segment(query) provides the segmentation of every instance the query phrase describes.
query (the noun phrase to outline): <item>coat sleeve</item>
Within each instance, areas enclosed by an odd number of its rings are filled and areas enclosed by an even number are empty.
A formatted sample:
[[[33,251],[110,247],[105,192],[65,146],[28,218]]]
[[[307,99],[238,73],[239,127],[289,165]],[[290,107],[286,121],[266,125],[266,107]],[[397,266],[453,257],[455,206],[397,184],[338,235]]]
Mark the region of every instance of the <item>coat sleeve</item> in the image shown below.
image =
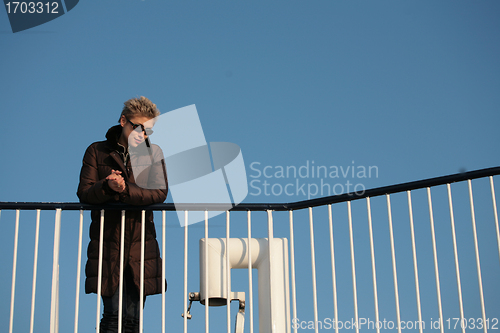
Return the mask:
[[[105,203],[113,199],[115,195],[110,191],[109,187],[106,186],[105,179],[99,179],[97,156],[96,152],[95,145],[91,145],[87,149],[84,156],[80,176],[80,180],[77,192],[77,195],[82,203],[97,204]]]
[[[127,183],[127,191],[120,194],[120,201],[128,204],[135,205],[149,205],[164,202],[167,196],[167,189],[158,189],[154,190],[150,189],[145,189],[138,186],[134,183]]]

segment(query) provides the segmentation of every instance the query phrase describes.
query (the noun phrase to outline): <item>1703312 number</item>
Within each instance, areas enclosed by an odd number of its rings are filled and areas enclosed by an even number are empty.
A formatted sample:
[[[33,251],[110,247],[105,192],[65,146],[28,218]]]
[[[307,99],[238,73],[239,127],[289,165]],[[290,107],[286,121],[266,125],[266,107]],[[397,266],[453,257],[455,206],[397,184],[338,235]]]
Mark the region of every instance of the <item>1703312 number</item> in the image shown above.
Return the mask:
[[[8,14],[14,13],[31,14],[40,14],[44,13],[49,14],[59,14],[59,3],[57,2],[9,2],[5,4]]]
[[[488,329],[498,329],[498,318],[486,318],[488,319],[478,318],[448,318],[446,321],[447,325],[446,325],[448,329],[477,329],[481,330],[485,328]]]

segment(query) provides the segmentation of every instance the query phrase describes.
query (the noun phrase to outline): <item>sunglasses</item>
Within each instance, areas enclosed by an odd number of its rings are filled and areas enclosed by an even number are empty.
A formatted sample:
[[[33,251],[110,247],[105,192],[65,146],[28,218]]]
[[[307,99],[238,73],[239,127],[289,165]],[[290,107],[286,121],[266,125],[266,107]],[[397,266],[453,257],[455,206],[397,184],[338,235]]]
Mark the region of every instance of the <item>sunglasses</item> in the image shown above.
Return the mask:
[[[126,120],[131,124],[133,129],[135,130],[136,128],[141,127],[141,128],[145,135],[150,136],[152,133],[153,135],[153,130],[150,128],[146,128],[141,124],[136,124],[132,122],[127,118],[125,117]]]

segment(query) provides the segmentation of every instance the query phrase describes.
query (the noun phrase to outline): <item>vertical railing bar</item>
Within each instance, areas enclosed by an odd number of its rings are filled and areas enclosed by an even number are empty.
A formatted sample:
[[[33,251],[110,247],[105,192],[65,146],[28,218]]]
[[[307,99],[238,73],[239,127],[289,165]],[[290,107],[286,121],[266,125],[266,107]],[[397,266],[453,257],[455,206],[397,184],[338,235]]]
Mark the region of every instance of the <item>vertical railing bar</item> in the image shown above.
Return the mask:
[[[309,207],[309,218],[310,236],[311,258],[312,279],[313,295],[314,318],[314,323],[315,333],[318,333],[318,318],[317,295],[316,273],[315,252],[314,233],[313,220],[313,216],[312,207]]]
[[[77,263],[76,285],[75,306],[75,312],[74,329],[74,333],[78,333],[79,311],[79,301],[80,291],[81,269],[82,254],[83,232],[83,219],[84,211],[80,209],[79,230],[78,246]]]
[[[14,306],[15,294],[16,277],[17,263],[18,241],[19,231],[19,218],[20,212],[19,208],[16,212],[15,227],[14,244],[13,265],[12,276],[11,295],[10,310],[9,333],[13,333]]]
[[[275,332],[274,328],[273,307],[273,300],[271,296],[273,293],[273,269],[272,265],[273,251],[272,247],[274,236],[274,232],[273,217],[272,210],[267,210],[268,220],[268,246],[269,268],[269,284],[270,306],[271,311],[270,315],[271,333]]]
[[[230,325],[231,321],[230,314],[231,290],[231,276],[229,258],[229,250],[230,228],[230,215],[229,211],[226,211],[226,246],[225,250],[226,270],[226,279],[227,307],[226,311],[227,315],[227,333],[230,333]]]
[[[440,327],[441,333],[444,333],[443,317],[442,310],[441,292],[440,287],[440,283],[438,263],[437,250],[435,232],[433,213],[431,194],[431,190],[430,187],[427,187],[427,195],[428,199],[429,211],[431,229],[431,233],[433,250],[434,266],[435,272],[436,286],[438,302],[439,317]]]
[[[59,279],[60,273],[59,269],[59,265],[58,263],[57,270],[57,275],[56,294],[56,299],[55,324],[55,328],[54,332],[57,333],[59,332],[59,290]]]
[[[497,241],[499,256],[499,260],[500,258],[500,232],[498,216],[497,209],[496,199],[494,185],[493,178],[494,177],[490,176],[490,185],[492,197],[494,215],[496,230],[497,237]]]
[[[329,222],[330,244],[331,259],[332,277],[333,298],[334,312],[334,322],[338,324],[338,314],[337,293],[336,280],[335,257],[334,247],[333,226],[333,220],[331,204],[329,204],[328,207]],[[335,324],[335,329],[336,333],[338,333],[339,325]]]
[[[377,284],[376,271],[375,256],[374,245],[373,232],[372,221],[371,206],[370,197],[366,197],[367,206],[367,210],[369,230],[370,244],[371,259],[372,271],[372,278],[374,298],[375,317],[376,323],[379,323],[379,316],[378,297]],[[376,332],[379,333],[380,331],[380,326],[376,324]]]
[[[460,273],[459,264],[457,244],[456,235],[456,231],[454,219],[454,214],[453,209],[451,187],[449,183],[447,185],[448,198],[450,217],[451,228],[454,253],[454,257],[456,273],[457,284],[459,301],[460,319],[461,319],[460,323],[464,323],[464,314],[462,293]],[[462,332],[465,333],[465,325],[461,325]]]
[[[205,275],[204,279],[205,291],[205,332],[208,333],[209,331],[209,308],[208,285],[209,280],[208,267],[208,214],[208,210],[205,210],[205,231],[204,229],[205,234],[204,253],[205,257],[204,260],[205,264],[204,265]]]
[[[351,201],[347,201],[348,215],[349,233],[350,243],[351,265],[352,281],[353,287],[353,291],[354,313],[355,317],[354,319],[356,324],[355,327],[357,333],[359,332],[359,327],[358,325],[359,321],[358,314],[357,291],[356,275],[355,264],[354,247],[353,234],[352,217],[351,206]]]
[[[36,220],[35,241],[34,258],[33,269],[32,292],[31,305],[30,328],[30,333],[33,333],[34,327],[35,302],[36,290],[37,270],[39,239],[40,214],[40,209],[37,209]]]
[[[297,317],[296,291],[295,269],[294,246],[294,237],[293,216],[293,212],[291,209],[289,212],[289,217],[290,239],[290,250],[291,268],[292,290],[292,301],[293,315],[293,319],[294,321]],[[295,324],[294,327],[294,333],[297,333],[297,328]]]
[[[124,253],[125,231],[125,220],[126,214],[125,210],[121,210],[121,217],[120,240],[120,246],[119,281],[119,294],[118,317],[118,333],[122,333],[123,327],[122,329],[123,307],[123,297],[124,263]]]
[[[399,297],[398,284],[396,264],[395,248],[394,241],[394,237],[392,219],[392,212],[391,208],[390,195],[386,194],[388,214],[389,227],[390,237],[391,250],[392,266],[393,274],[394,288],[395,296],[396,312],[397,318],[398,332],[401,333],[401,321],[400,310]]]
[[[249,209],[247,212],[247,224],[248,246],[248,268],[249,290],[249,325],[250,333],[253,333],[254,329],[253,324],[253,287],[252,264],[252,252],[251,244],[252,240],[251,231],[251,212]]]
[[[187,305],[188,295],[187,287],[188,271],[188,216],[188,212],[186,209],[184,212],[184,269],[184,291],[183,295],[184,303],[184,315],[183,319],[184,323],[184,333],[187,333],[187,309],[188,303]]]
[[[480,261],[478,241],[475,216],[473,199],[472,186],[470,178],[468,184],[470,204],[472,224],[473,228],[474,246],[475,250],[476,262],[477,271],[479,288],[480,297],[483,323],[486,323],[486,318],[483,288],[482,279]],[[484,332],[487,333],[487,325],[483,325]]]
[[[289,251],[288,250],[286,246],[283,251],[284,257],[284,266],[285,272],[286,272],[284,277],[285,289],[285,307],[286,329],[286,333],[291,333],[291,330],[292,318],[290,318],[291,313],[290,306],[291,306],[290,301],[290,278],[289,273],[290,269],[289,262],[289,258],[285,251]]]
[[[165,333],[166,327],[166,320],[165,316],[166,308],[166,301],[165,288],[164,284],[166,279],[166,265],[165,261],[167,256],[166,255],[166,212],[164,209],[162,212],[162,254],[163,258],[162,263],[162,316],[162,333]]]
[[[140,314],[139,333],[143,332],[144,315],[143,311],[144,305],[144,272],[145,238],[145,223],[146,225],[145,216],[145,210],[142,210],[141,221],[141,252],[140,275],[140,304],[139,302],[140,308]]]
[[[54,239],[53,262],[52,280],[51,301],[50,333],[58,333],[58,322],[59,300],[59,264],[60,242],[61,218],[61,209],[57,208],[55,214],[55,222]]]
[[[97,303],[96,326],[96,333],[100,333],[100,316],[101,296],[102,274],[103,249],[103,245],[104,223],[104,217],[105,209],[101,210],[100,223],[99,249],[98,268],[97,294]]]
[[[421,310],[421,304],[419,283],[419,279],[417,259],[416,246],[414,227],[414,222],[412,205],[411,192],[409,189],[407,192],[410,226],[412,247],[412,251],[414,274],[415,284],[417,307],[418,321],[419,329],[420,333],[423,333],[423,324]]]

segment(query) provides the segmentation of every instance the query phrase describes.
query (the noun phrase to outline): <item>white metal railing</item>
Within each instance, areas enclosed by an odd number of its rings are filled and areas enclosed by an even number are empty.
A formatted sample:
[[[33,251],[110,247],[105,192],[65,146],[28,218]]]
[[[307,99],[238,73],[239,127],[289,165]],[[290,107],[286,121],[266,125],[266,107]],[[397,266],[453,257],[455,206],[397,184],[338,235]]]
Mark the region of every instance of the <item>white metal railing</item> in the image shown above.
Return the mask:
[[[184,213],[184,227],[178,227],[176,215],[168,204],[151,206],[155,213],[163,262],[161,275],[168,280],[170,290],[159,297],[148,297],[146,310],[140,312],[140,329],[150,331],[220,331],[223,326],[228,333],[241,328],[246,332],[293,332],[324,329],[370,331],[415,329],[421,332],[430,328],[442,331],[479,329],[486,332],[500,327],[500,288],[497,281],[500,277],[500,233],[493,176],[497,174],[497,170],[486,176],[465,177],[428,186],[425,182],[405,187],[379,189],[375,192],[323,201],[311,200],[301,206],[270,204],[248,204],[209,221],[207,208],[204,223],[189,225],[189,208]],[[82,263],[85,225],[89,223],[84,213],[90,206],[74,204],[1,203],[0,225],[4,231],[0,237],[2,256],[2,295],[7,296],[8,274],[11,274],[10,304],[2,297],[0,322],[8,332],[34,331],[34,327],[52,332],[99,330],[101,311],[100,283],[96,299],[89,296],[81,297]],[[209,272],[209,238],[221,239],[223,267],[220,277],[223,288],[219,302],[210,298],[209,281],[217,277]],[[235,266],[228,254],[235,238],[243,246],[240,255],[245,274],[230,270]],[[144,266],[145,211],[143,209],[141,237],[141,273]],[[254,302],[255,290],[269,288],[269,305],[259,293],[257,306]],[[260,271],[257,289],[253,280],[256,268],[268,271],[268,280],[261,280]],[[104,208],[101,212],[101,235],[99,259],[102,263],[104,220]],[[120,255],[120,291],[123,283],[123,246]],[[283,254],[274,244],[280,238],[286,240]],[[279,274],[274,260],[283,260],[284,276]],[[198,300],[220,306],[201,309]],[[255,310],[269,307],[269,318]],[[285,316],[285,325],[277,327],[279,316]],[[124,230],[126,211],[122,210],[122,230]],[[52,266],[50,278],[43,268]],[[49,240],[49,230],[54,226],[53,238]],[[238,310],[230,302],[239,299]],[[274,311],[282,305],[286,308],[282,312]],[[265,239],[267,243],[258,242],[254,239]],[[145,291],[140,289],[141,302]],[[100,268],[98,282],[103,274]],[[267,261],[261,265],[263,255]],[[76,292],[74,300],[69,296]]]

